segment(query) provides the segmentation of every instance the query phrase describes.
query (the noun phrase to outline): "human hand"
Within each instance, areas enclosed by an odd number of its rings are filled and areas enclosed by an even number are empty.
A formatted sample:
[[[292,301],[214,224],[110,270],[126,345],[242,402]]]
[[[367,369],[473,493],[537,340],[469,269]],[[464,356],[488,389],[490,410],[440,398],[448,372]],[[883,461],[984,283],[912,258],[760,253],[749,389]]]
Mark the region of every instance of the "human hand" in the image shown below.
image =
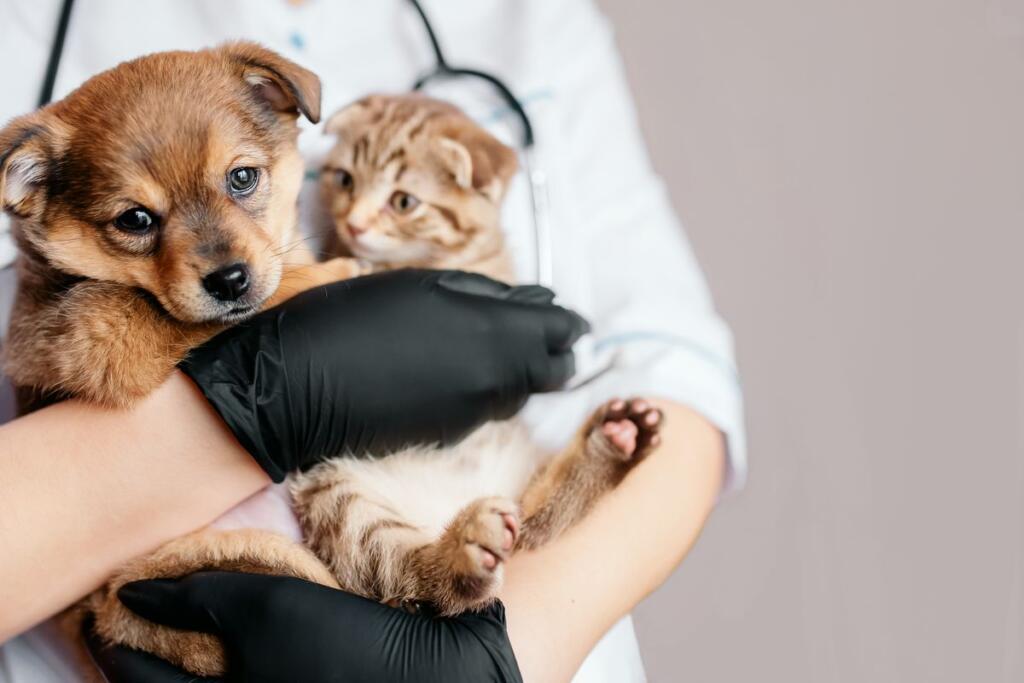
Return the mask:
[[[487,420],[507,418],[518,412],[531,393],[556,389],[574,374],[573,344],[589,327],[576,313],[552,304],[554,293],[540,286],[511,287],[482,276],[460,272],[409,269],[356,278],[313,289],[228,330],[193,351],[180,368],[193,379],[243,445],[276,482],[289,472],[339,454],[385,453],[413,443],[453,443]]]
[[[173,627],[212,633],[223,639],[228,661],[228,681],[300,681],[315,683],[323,681],[449,683],[522,682],[506,632],[503,606],[499,602],[483,611],[452,618],[437,618],[408,613],[350,594],[293,578],[225,572],[204,572],[176,580],[151,580],[126,585],[119,594],[124,603],[143,617]],[[197,683],[216,680],[192,676],[151,655],[121,647],[104,647],[90,640],[94,658],[111,683]]]

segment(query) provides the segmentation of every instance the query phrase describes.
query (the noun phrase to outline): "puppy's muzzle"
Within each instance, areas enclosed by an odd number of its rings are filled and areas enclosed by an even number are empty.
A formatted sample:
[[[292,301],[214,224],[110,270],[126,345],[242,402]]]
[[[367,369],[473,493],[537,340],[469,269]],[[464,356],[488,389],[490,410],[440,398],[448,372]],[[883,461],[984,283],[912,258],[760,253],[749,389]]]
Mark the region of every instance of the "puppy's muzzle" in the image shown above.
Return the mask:
[[[241,298],[250,288],[252,279],[248,266],[241,263],[236,263],[211,273],[204,277],[202,281],[203,287],[214,299],[224,302],[233,302]]]

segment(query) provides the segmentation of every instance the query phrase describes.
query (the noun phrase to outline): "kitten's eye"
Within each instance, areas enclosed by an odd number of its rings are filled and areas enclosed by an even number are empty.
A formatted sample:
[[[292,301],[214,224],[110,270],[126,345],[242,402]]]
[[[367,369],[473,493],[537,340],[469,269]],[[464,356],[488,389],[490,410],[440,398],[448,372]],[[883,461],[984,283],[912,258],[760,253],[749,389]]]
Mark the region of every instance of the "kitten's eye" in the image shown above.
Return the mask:
[[[353,190],[354,185],[354,179],[350,173],[343,169],[333,169],[333,175],[335,184],[340,188],[347,191]]]
[[[155,215],[147,209],[140,207],[134,207],[119,215],[115,220],[114,223],[117,228],[126,232],[140,234],[149,232],[157,227],[158,221]]]
[[[409,214],[419,206],[420,202],[415,196],[401,191],[397,191],[390,197],[390,204],[393,209],[400,214]]]
[[[259,176],[259,170],[251,167],[240,167],[231,170],[228,175],[228,183],[230,193],[235,196],[245,196],[251,193],[255,188],[258,182]]]

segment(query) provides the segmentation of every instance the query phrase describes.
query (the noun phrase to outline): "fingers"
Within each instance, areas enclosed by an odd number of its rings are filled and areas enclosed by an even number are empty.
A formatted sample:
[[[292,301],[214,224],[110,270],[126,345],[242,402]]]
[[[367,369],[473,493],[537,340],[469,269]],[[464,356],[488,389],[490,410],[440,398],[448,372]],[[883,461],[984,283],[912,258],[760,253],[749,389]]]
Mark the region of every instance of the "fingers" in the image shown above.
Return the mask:
[[[479,274],[460,271],[443,271],[437,278],[437,286],[450,291],[480,296],[485,296],[502,299],[506,298],[509,293],[513,289],[511,286]]]
[[[195,676],[168,663],[151,654],[122,647],[111,647],[94,654],[94,658],[109,683],[213,683],[223,680]]]
[[[570,350],[562,353],[546,357],[530,368],[530,375],[531,390],[535,392],[553,391],[565,385],[575,374],[575,356]]]
[[[514,287],[510,290],[507,297],[508,300],[529,304],[543,306],[552,304],[556,294],[551,290],[540,285],[525,285]]]
[[[575,355],[570,351],[551,357],[549,367],[549,390],[558,388],[563,386],[574,376],[576,371],[575,362]]]
[[[175,628],[217,634],[217,611],[226,599],[235,592],[231,580],[238,575],[215,572],[194,574],[179,580],[157,579],[128,583],[118,591],[118,597],[124,605],[146,619]]]
[[[543,306],[552,304],[556,294],[546,287],[539,285],[530,285],[512,286],[492,279],[483,275],[458,271],[447,271],[440,274],[437,280],[437,284],[447,290],[473,295],[484,296],[522,303]]]
[[[544,336],[548,349],[553,352],[561,352],[568,351],[578,340],[582,336],[591,330],[590,324],[582,317],[574,311],[557,306],[550,306],[536,311],[541,318],[544,329]]]
[[[513,287],[478,274],[458,271],[445,271],[438,276],[437,283],[439,287],[455,292],[473,295],[490,297],[528,305],[526,313],[539,316],[544,329],[544,337],[549,350],[556,352],[567,351],[584,334],[590,331],[589,323],[575,312],[552,304],[555,297],[554,291],[540,285],[528,285]]]
[[[506,612],[504,604],[499,600],[496,600],[476,612],[477,615],[487,618],[504,626],[506,623]]]
[[[152,655],[120,646],[107,646],[101,643],[92,628],[87,625],[84,635],[93,660],[103,673],[108,683],[215,683],[218,679],[196,677]]]

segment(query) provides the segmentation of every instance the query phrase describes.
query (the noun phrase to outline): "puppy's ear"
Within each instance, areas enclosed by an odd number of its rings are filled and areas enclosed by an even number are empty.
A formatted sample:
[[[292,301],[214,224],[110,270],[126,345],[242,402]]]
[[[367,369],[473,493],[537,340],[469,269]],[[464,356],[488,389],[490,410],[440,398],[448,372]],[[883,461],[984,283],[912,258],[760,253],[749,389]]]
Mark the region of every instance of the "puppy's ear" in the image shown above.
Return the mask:
[[[320,80],[314,73],[255,43],[247,42],[235,42],[219,48],[232,61],[242,66],[244,79],[254,88],[256,93],[277,111],[300,113],[313,123],[320,122],[321,86]]]
[[[483,130],[474,125],[461,125],[448,131],[448,136],[439,139],[436,145],[437,158],[452,175],[459,186],[466,189],[474,188],[496,203],[502,199],[518,166],[516,152]]]
[[[325,124],[325,133],[342,137],[348,131],[355,127],[369,124],[382,115],[389,98],[383,95],[369,95],[347,105],[330,117]]]
[[[35,199],[48,171],[49,147],[47,130],[38,114],[31,114],[13,120],[0,131],[0,208],[18,217],[26,217],[33,213]]]

